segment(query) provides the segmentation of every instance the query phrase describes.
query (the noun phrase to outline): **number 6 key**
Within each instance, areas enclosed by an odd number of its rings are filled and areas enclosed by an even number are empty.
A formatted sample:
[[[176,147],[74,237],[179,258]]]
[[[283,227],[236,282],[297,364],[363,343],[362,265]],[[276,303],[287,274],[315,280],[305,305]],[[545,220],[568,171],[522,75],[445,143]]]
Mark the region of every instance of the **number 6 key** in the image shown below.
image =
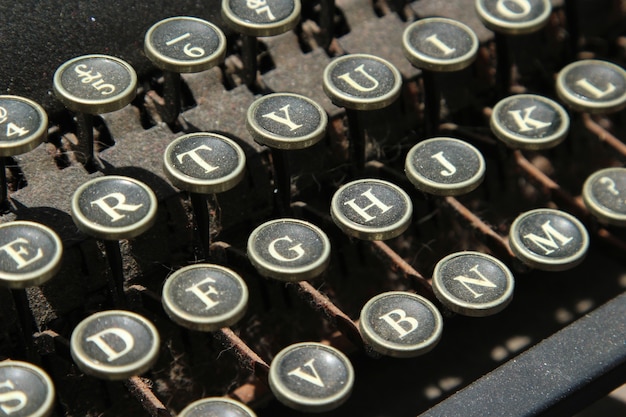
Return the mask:
[[[165,105],[161,110],[161,116],[164,122],[169,124],[175,122],[181,110],[180,82],[181,83],[180,73],[193,73],[207,70],[221,63],[224,59],[226,48],[226,37],[216,25],[201,19],[183,16],[167,18],[156,23],[146,32],[144,44],[144,52],[153,64],[164,71],[164,97]]]

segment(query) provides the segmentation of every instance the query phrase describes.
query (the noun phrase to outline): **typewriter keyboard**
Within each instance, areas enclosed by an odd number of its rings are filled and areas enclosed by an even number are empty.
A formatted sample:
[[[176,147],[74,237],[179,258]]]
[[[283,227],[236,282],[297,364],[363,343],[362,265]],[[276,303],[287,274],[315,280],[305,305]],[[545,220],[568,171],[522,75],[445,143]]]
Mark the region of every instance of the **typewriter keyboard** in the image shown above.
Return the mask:
[[[1,73],[0,118],[0,416],[299,416],[314,412],[330,416],[484,416],[573,415],[626,382],[626,167],[626,70],[625,6],[620,1],[554,0],[334,0],[222,0],[201,5],[183,0],[180,10],[118,6],[119,32],[101,25],[102,39],[76,44],[28,83]],[[624,415],[626,405],[614,401],[603,416]],[[89,15],[79,8],[61,19],[71,23]]]

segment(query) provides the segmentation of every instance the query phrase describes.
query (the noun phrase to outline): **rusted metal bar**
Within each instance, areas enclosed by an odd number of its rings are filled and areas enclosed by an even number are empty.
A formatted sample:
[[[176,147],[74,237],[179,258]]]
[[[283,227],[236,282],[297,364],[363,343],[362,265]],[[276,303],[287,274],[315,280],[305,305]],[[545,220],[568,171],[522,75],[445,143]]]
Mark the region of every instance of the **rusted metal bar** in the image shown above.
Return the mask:
[[[242,365],[251,370],[257,375],[266,379],[269,371],[269,365],[240,338],[234,333],[232,329],[225,327],[214,333],[214,336],[224,345],[229,348],[233,349],[237,358]]]

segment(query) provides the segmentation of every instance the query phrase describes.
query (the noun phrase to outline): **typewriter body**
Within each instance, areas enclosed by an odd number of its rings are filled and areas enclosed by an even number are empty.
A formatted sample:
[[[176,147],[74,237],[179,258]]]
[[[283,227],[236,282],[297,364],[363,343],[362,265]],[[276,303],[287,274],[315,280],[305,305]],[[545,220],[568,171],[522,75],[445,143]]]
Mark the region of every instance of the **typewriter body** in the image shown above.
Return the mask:
[[[319,2],[303,0],[300,26],[278,36],[259,38],[258,56],[261,85],[251,89],[242,82],[241,37],[223,22],[220,1],[87,2],[57,1],[0,2],[0,37],[3,49],[0,71],[0,94],[22,95],[42,104],[50,118],[47,141],[31,151],[11,157],[7,165],[10,204],[0,216],[1,224],[22,220],[39,222],[57,231],[64,245],[61,271],[46,284],[25,290],[34,320],[32,338],[40,366],[50,375],[57,389],[53,416],[169,416],[201,397],[228,396],[249,405],[259,416],[307,414],[287,408],[274,398],[267,384],[267,366],[283,347],[309,340],[337,347],[349,357],[355,369],[355,386],[347,403],[322,415],[400,416],[429,415],[572,415],[626,382],[626,298],[626,235],[620,228],[601,224],[583,208],[580,195],[585,178],[602,168],[624,165],[626,122],[622,112],[604,116],[570,112],[571,130],[565,142],[547,151],[513,151],[497,141],[489,128],[489,111],[497,103],[494,34],[480,23],[472,0],[436,1],[336,0],[333,33],[327,47],[320,39]],[[145,182],[159,199],[156,223],[141,236],[120,242],[129,309],[149,318],[160,332],[159,358],[150,371],[126,384],[105,383],[78,370],[66,345],[75,326],[88,315],[113,308],[109,295],[110,272],[102,243],[78,231],[71,217],[71,196],[84,182],[103,175],[124,175]],[[163,150],[177,137],[190,132],[215,132],[236,140],[246,154],[246,175],[238,186],[211,198],[211,262],[237,270],[250,289],[247,315],[230,328],[210,334],[185,330],[168,319],[158,299],[165,279],[180,268],[205,261],[188,194],[173,186],[163,172]],[[261,277],[246,257],[246,242],[252,229],[278,216],[273,152],[254,141],[246,128],[247,109],[255,99],[270,92],[297,92],[319,103],[328,115],[327,136],[314,147],[289,153],[292,215],[317,225],[328,234],[332,248],[329,269],[308,284],[284,283]],[[334,57],[349,53],[367,53],[387,59],[399,69],[403,79],[402,96],[386,109],[356,115],[367,133],[364,175],[393,182],[408,192],[413,202],[413,220],[407,231],[383,244],[348,237],[332,223],[329,213],[332,194],[352,177],[345,111],[331,102],[322,89],[322,72]],[[476,190],[459,197],[436,197],[416,190],[404,175],[404,158],[411,147],[426,137],[422,72],[407,61],[401,48],[402,32],[413,20],[439,15],[466,23],[477,34],[480,44],[476,62],[461,72],[437,75],[443,100],[438,135],[463,139],[481,150],[486,162],[486,179]],[[513,69],[510,94],[530,92],[556,99],[555,78],[560,69],[573,60],[597,57],[624,66],[626,10],[622,1],[554,1],[548,25],[534,34],[508,38]],[[100,168],[85,167],[73,151],[77,136],[75,118],[51,93],[54,70],[73,57],[94,53],[116,56],[128,61],[138,73],[138,95],[128,107],[93,118]],[[227,34],[226,62],[210,70],[182,76],[182,110],[177,124],[162,123],[158,109],[163,93],[163,73],[144,55],[144,34],[155,22],[171,16],[195,16],[217,24]],[[408,360],[375,355],[362,342],[356,323],[362,306],[376,294],[394,290],[419,293],[440,306],[444,319],[442,341],[430,352]],[[491,254],[507,264],[515,276],[514,300],[499,314],[478,318],[454,314],[441,306],[433,294],[430,280],[437,261],[454,252],[468,250]],[[559,208],[581,219],[591,236],[587,259],[569,271],[547,272],[525,266],[509,252],[507,235],[514,219],[522,212],[541,207]],[[9,291],[0,294],[0,359],[24,359],[17,310]],[[624,415],[626,405],[614,401],[605,415]]]

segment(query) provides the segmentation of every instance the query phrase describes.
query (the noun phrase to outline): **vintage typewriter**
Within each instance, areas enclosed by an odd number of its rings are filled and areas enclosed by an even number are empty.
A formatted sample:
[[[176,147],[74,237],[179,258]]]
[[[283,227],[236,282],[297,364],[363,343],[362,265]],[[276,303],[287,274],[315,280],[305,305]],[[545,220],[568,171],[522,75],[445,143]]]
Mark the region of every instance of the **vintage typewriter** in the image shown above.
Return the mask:
[[[7,184],[0,219],[2,227],[24,220],[45,226],[57,233],[64,249],[59,271],[44,283],[1,291],[0,359],[32,363],[48,374],[56,392],[47,406],[54,416],[173,416],[198,399],[228,396],[262,416],[303,415],[319,410],[321,415],[400,416],[574,415],[626,382],[626,276],[625,272],[626,236],[620,227],[594,214],[583,201],[583,185],[595,172],[624,164],[626,125],[623,113],[567,105],[557,85],[558,74],[572,62],[595,59],[624,66],[626,55],[626,10],[623,2],[606,0],[554,0],[540,27],[529,31],[493,30],[497,23],[482,23],[473,0],[370,0],[302,1],[300,15],[277,35],[238,28],[223,15],[221,1],[86,2],[56,1],[0,1],[1,95],[23,96],[41,105],[49,117],[41,144],[30,151],[3,153]],[[159,335],[155,360],[141,373],[110,382],[106,369],[95,376],[78,365],[71,335],[80,323],[98,312],[116,310],[131,311],[153,324]],[[234,322],[210,331],[191,330],[173,321],[162,303],[164,282],[184,268],[209,263],[237,272],[248,288],[247,308]],[[318,342],[344,353],[355,371],[351,395],[321,409],[314,403],[287,407],[291,394],[277,394],[271,368],[282,349],[300,342]],[[150,228],[135,236],[92,235],[78,226],[71,198],[82,185],[110,175],[136,179],[154,192],[158,205]],[[440,312],[438,343],[411,358],[390,357],[366,337],[360,311],[369,300],[390,290],[420,295]],[[282,282],[255,261],[247,239],[262,223],[287,217],[313,224],[329,237],[326,266],[298,281]],[[163,158],[166,147],[176,139],[199,132],[211,132],[238,144],[245,154],[245,172],[229,190],[187,190],[165,173]],[[137,86],[120,110],[82,112],[60,99],[54,73],[71,59],[90,54],[103,54],[123,59],[137,71]],[[359,178],[382,180],[401,188],[412,205],[411,221],[393,232],[364,238],[336,225],[338,213],[331,214],[331,201],[339,188]],[[158,22],[179,15],[210,21],[225,33],[225,57],[207,70],[181,74],[148,58],[144,44],[147,31]],[[465,251],[489,255],[514,275],[514,297],[486,315],[469,307],[451,307],[436,284],[441,259]],[[297,93],[317,103],[328,120],[323,136],[307,149],[283,149],[263,143],[247,125],[251,103],[275,93]],[[518,216],[540,207],[570,214],[583,223],[590,242],[567,268],[524,259],[509,233]],[[483,156],[484,179],[460,194],[419,187],[405,164],[408,151],[434,137],[459,139]],[[559,146],[531,150],[505,143],[497,132],[496,103],[523,93],[543,96],[568,108],[569,132]],[[338,58],[363,53],[384,59],[396,67],[402,83],[394,101],[372,111],[341,102],[324,81],[324,70]],[[412,23],[442,16],[462,23],[476,34],[477,51],[464,68],[449,71],[408,60],[402,35]],[[27,399],[9,377],[0,378],[0,415],[19,415]],[[533,242],[558,251],[571,236],[544,223]],[[307,395],[326,378],[304,362],[293,368]],[[520,16],[534,10],[539,1],[478,1]],[[33,255],[20,243],[2,242],[3,264]],[[544,124],[528,104],[516,115],[517,127],[532,130]],[[460,286],[477,298],[493,282],[468,273]],[[283,1],[240,1],[258,16],[269,17]],[[587,415],[624,416],[626,404],[606,396],[603,411],[587,411]],[[166,39],[191,55],[202,54],[184,31]],[[620,177],[603,176],[598,184],[611,195],[626,191]],[[414,329],[409,316],[387,316],[387,323],[402,333]],[[428,42],[445,53],[455,49],[440,36]],[[592,73],[585,78],[600,97],[606,91]],[[443,169],[458,169],[441,153],[436,159]],[[14,124],[9,133],[20,136],[27,128]],[[273,116],[290,123],[288,110]],[[109,354],[121,353],[125,344],[110,347]],[[93,135],[93,152],[84,142]]]

